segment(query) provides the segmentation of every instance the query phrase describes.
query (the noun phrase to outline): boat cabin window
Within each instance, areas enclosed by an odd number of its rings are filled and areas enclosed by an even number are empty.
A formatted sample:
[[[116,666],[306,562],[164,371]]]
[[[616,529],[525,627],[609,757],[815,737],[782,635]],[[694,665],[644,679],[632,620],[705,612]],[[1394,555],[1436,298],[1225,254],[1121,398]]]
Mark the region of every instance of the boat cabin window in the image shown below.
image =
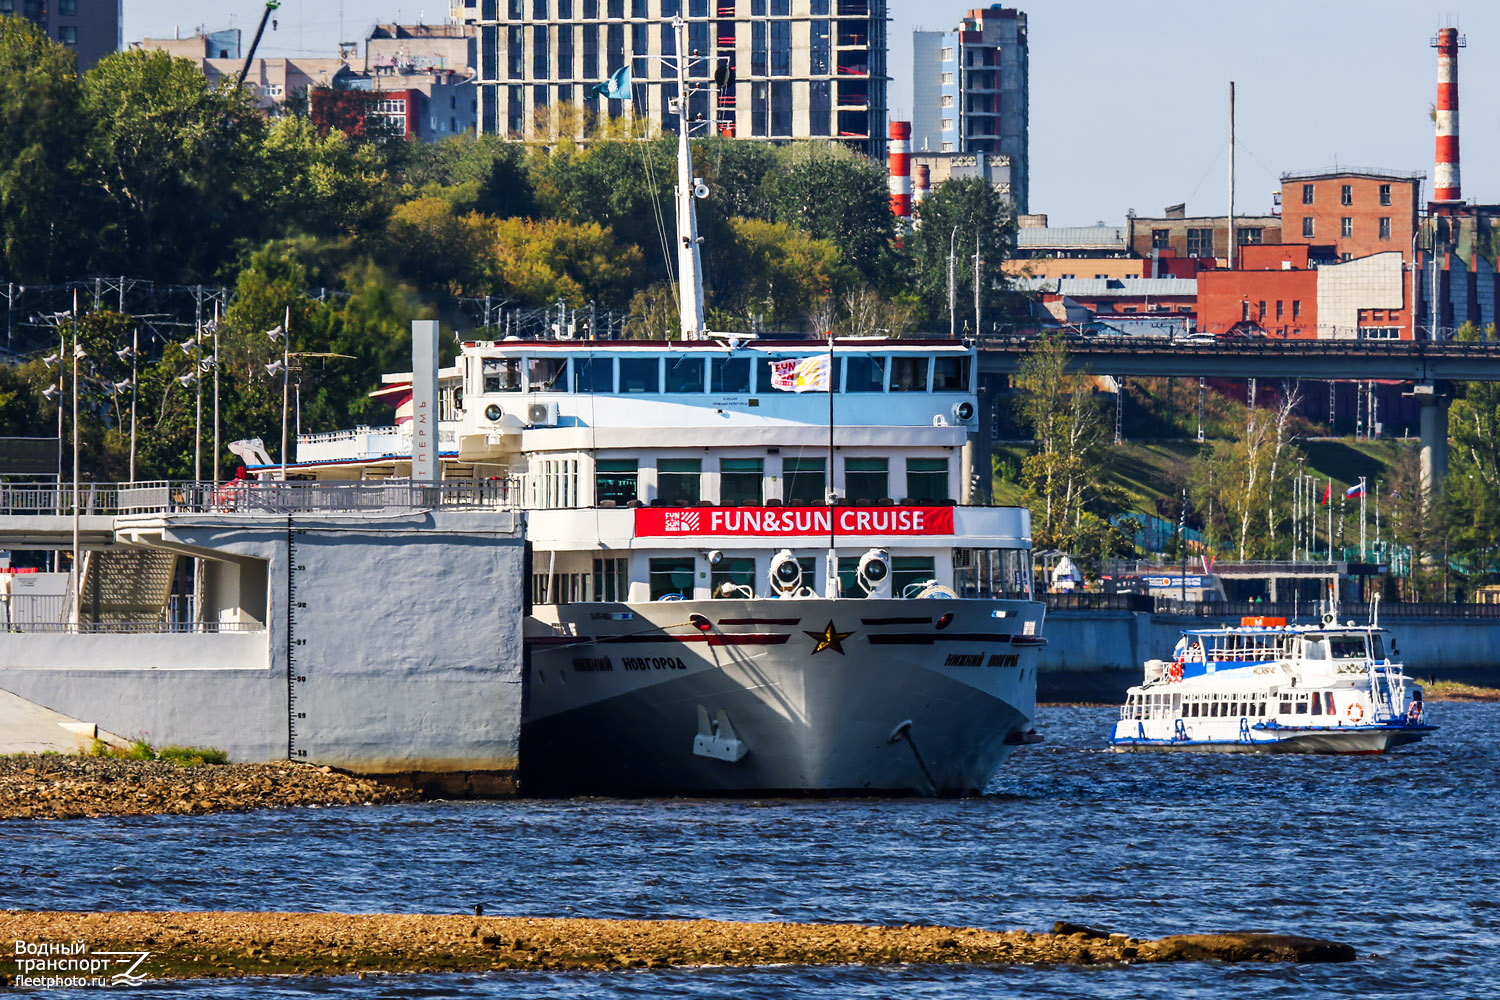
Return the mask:
[[[593,561],[593,574],[594,600],[611,601],[626,601],[628,596],[628,558],[598,558]]]
[[[883,357],[851,356],[845,360],[845,391],[851,393],[860,393],[883,392],[885,388],[885,364],[887,359]]]
[[[763,501],[763,474],[764,460],[759,458],[726,458],[720,460],[720,503],[727,505],[760,505]]]
[[[671,595],[684,599],[691,599],[693,595],[694,579],[694,557],[666,557],[649,559],[648,568],[649,593],[651,600],[660,600]]]
[[[1279,702],[1279,715],[1288,715],[1292,714],[1292,702],[1290,694],[1283,694]]]
[[[1327,653],[1324,639],[1308,637],[1304,639],[1303,648],[1303,658],[1307,660],[1327,660]]]
[[[513,392],[520,392],[522,387],[521,376],[521,359],[517,358],[482,358],[483,388],[484,393]]]
[[[1324,692],[1325,710],[1325,714],[1330,715],[1336,714],[1335,711],[1333,693],[1330,691]]]
[[[666,359],[666,393],[702,393],[704,389],[704,375],[705,359],[699,355],[689,357],[670,357]]]
[[[619,391],[623,394],[658,394],[661,390],[659,358],[632,358],[619,358]]]
[[[1364,636],[1360,635],[1337,635],[1329,637],[1332,659],[1346,659],[1355,658],[1362,659],[1366,657],[1366,646]]]
[[[914,596],[917,589],[928,581],[935,578],[934,560],[933,556],[893,556],[891,562],[892,593],[897,596]],[[913,588],[913,594],[906,594],[907,588]]]
[[[614,358],[596,357],[594,358],[575,358],[573,362],[574,379],[573,384],[573,391],[577,393],[603,393],[608,394],[614,392]]]
[[[905,391],[925,392],[928,388],[928,372],[929,358],[923,357],[895,356],[891,360],[890,392]]]
[[[566,358],[540,357],[528,358],[527,386],[531,392],[546,391],[563,391],[565,387],[564,377],[567,369],[567,362]]]
[[[1384,649],[1383,637],[1377,634],[1370,634],[1371,652],[1371,656],[1373,660],[1382,661],[1386,659],[1386,653]]]
[[[1300,715],[1308,714],[1308,702],[1305,694],[1300,694],[1295,697],[1294,708],[1295,714]]]
[[[957,357],[939,357],[934,360],[933,377],[933,392],[965,392],[969,389],[970,375],[970,360],[966,355]]]
[[[888,458],[865,458],[850,457],[844,459],[847,497],[851,500],[877,500],[890,496],[889,485]]]
[[[712,358],[711,363],[710,390],[715,393],[745,394],[751,392],[750,379],[750,359],[746,357],[733,357],[729,358]]]
[[[658,466],[657,498],[664,504],[695,504],[702,498],[701,487],[701,459],[659,459]]]
[[[634,459],[600,459],[596,461],[595,486],[595,502],[611,501],[618,505],[622,506],[638,498],[638,462]]]
[[[785,458],[783,468],[784,476],[783,499],[792,505],[819,504],[825,502],[826,496],[825,458]]]
[[[963,598],[1004,598],[1021,599],[1030,597],[1032,584],[1029,551],[1021,549],[954,549],[953,586]]]
[[[716,598],[753,597],[756,580],[756,561],[754,557],[723,557],[719,563],[711,566],[710,575],[711,595]]]
[[[950,499],[949,482],[948,478],[949,462],[948,458],[909,458],[906,463],[907,470],[905,496],[917,501],[937,501]]]

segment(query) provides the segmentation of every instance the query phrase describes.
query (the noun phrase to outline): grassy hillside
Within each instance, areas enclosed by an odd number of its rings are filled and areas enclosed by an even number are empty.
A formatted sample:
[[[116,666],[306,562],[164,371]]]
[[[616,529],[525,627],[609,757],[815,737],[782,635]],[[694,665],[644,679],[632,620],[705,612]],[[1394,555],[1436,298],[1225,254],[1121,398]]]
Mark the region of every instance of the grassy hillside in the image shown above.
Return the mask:
[[[1106,470],[1108,481],[1124,489],[1132,497],[1134,510],[1154,514],[1158,499],[1170,506],[1175,506],[1182,465],[1192,459],[1201,446],[1193,439],[1144,443],[1127,442],[1109,449]],[[1308,440],[1297,442],[1308,458],[1303,471],[1323,479],[1332,477],[1336,494],[1365,476],[1372,490],[1376,482],[1388,483],[1396,449],[1412,445],[1388,441],[1373,442],[1349,438]],[[998,503],[1021,503],[1024,491],[1018,481],[1021,464],[1031,449],[1026,444],[997,444],[994,451],[996,467],[995,494]]]

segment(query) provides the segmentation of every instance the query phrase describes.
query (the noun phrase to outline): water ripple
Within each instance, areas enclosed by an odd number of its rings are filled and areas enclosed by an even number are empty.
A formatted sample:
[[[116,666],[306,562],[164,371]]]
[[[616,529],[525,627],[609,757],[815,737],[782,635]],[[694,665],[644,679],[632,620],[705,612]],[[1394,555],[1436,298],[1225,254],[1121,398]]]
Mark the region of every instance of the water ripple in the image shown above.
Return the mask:
[[[1043,929],[1064,918],[1149,937],[1184,931],[1257,929],[1335,937],[1374,957],[1339,967],[701,969],[605,974],[513,974],[276,981],[273,992],[288,996],[721,997],[977,998],[1025,991],[1029,998],[1230,996],[1371,998],[1433,995],[1488,996],[1500,978],[1500,860],[1492,845],[1500,776],[1500,705],[1443,705],[1439,737],[1383,758],[1243,757],[1099,753],[1111,712],[1084,708],[1043,709],[1040,725],[1049,742],[1019,754],[983,797],[965,800],[563,801],[465,802],[197,817],[150,817],[0,825],[0,907],[76,909],[271,909],[464,913],[481,901],[491,914],[948,924]],[[152,985],[159,995],[246,997],[265,993],[265,981]]]

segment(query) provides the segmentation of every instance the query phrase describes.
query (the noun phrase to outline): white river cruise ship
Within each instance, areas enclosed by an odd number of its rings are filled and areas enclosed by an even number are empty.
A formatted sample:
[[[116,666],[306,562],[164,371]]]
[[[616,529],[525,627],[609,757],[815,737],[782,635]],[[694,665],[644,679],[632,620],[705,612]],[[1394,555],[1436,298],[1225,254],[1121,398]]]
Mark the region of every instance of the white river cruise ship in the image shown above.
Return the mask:
[[[675,102],[679,138],[676,210],[681,341],[467,341],[455,367],[437,373],[437,462],[443,479],[499,480],[520,495],[532,555],[520,756],[522,791],[533,794],[774,793],[976,794],[1017,747],[1031,741],[1044,606],[1032,597],[1029,511],[966,505],[977,422],[977,357],[974,347],[950,340],[773,340],[710,333],[705,326],[695,199],[710,193],[692,171],[686,101]],[[409,424],[300,437],[293,475],[332,479],[412,476],[413,434]],[[382,391],[395,399],[412,392],[413,375],[395,376]],[[679,94],[697,89],[678,60]],[[420,408],[417,452],[432,432]],[[685,23],[677,18],[678,52],[687,52]]]
[[[467,342],[456,366],[441,372],[440,460],[444,478],[508,481],[525,510],[532,560],[522,761],[523,789],[540,793],[874,792],[940,794],[978,792],[1015,747],[1032,740],[1036,658],[1044,608],[1032,596],[1029,513],[1020,508],[961,505],[975,425],[975,350],[950,341],[850,340],[833,344],[833,449],[829,449],[828,392],[782,392],[770,384],[775,361],[829,357],[822,341],[707,340],[662,342]],[[411,463],[409,425],[301,436],[291,475],[333,480],[405,477]],[[405,375],[393,375],[386,390],[401,394]]]

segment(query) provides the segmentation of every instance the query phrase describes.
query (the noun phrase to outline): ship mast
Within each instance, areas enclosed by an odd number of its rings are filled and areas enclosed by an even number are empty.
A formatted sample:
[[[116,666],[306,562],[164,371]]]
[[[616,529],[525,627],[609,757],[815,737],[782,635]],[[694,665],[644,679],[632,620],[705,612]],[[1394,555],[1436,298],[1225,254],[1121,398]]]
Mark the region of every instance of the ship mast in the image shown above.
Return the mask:
[[[678,130],[678,176],[676,185],[680,324],[682,340],[699,340],[706,335],[704,313],[702,271],[695,198],[706,196],[707,190],[700,179],[694,178],[691,157],[689,127],[687,23],[680,15],[673,19],[676,42],[677,106]]]

